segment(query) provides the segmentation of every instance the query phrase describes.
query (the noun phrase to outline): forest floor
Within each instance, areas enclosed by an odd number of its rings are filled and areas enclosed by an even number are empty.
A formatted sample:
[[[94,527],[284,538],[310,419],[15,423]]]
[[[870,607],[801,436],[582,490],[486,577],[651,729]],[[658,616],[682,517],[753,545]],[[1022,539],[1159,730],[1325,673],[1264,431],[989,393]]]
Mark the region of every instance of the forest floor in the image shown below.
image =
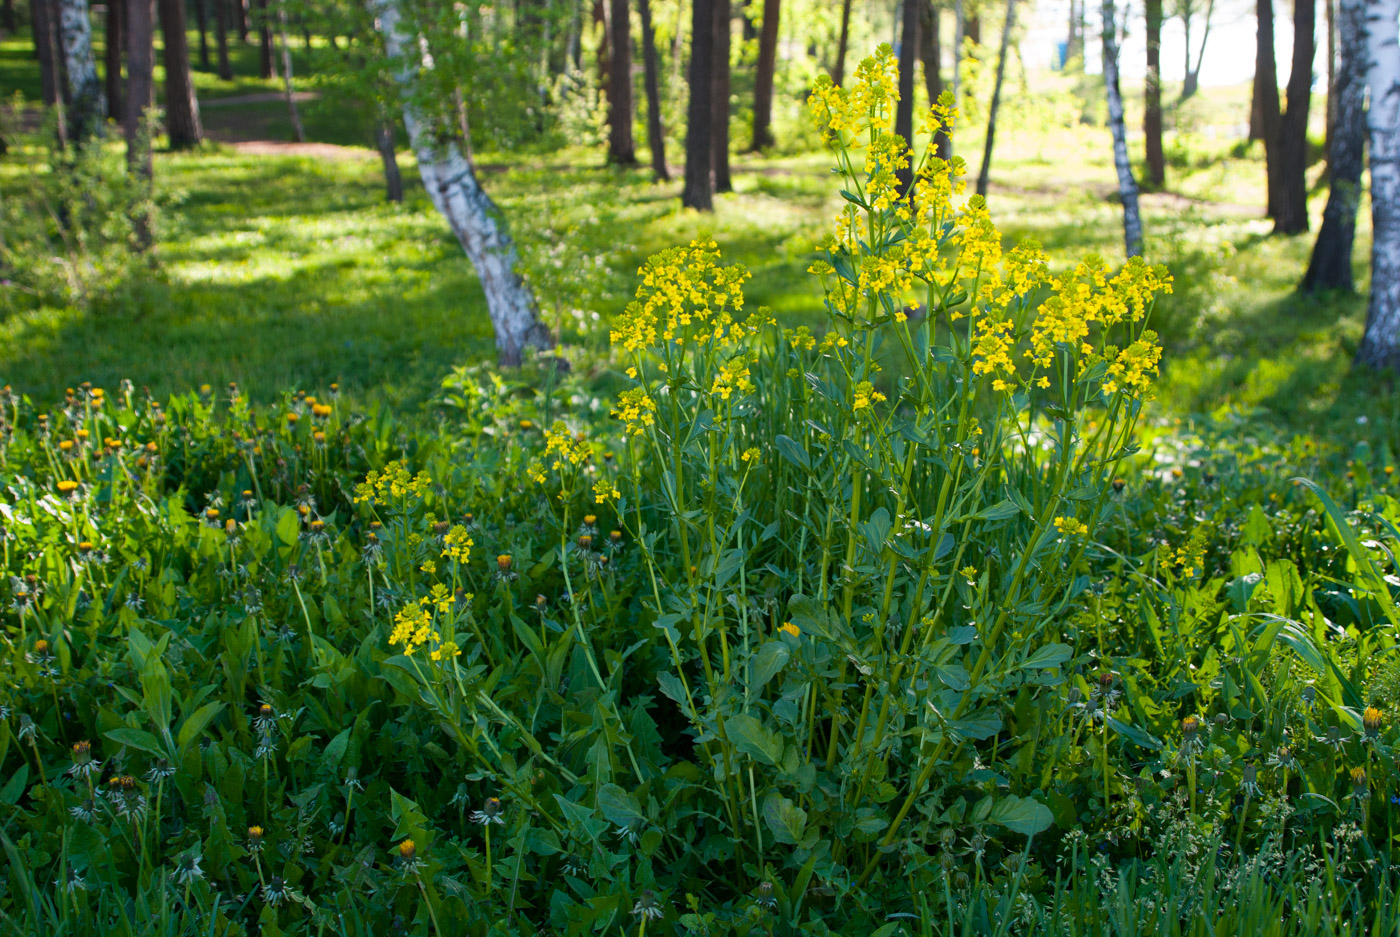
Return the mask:
[[[380,166],[353,108],[312,86],[299,97],[310,143],[292,144],[286,107],[274,85],[247,75],[247,56],[234,83],[196,72],[212,143],[194,152],[156,154],[160,276],[82,311],[46,307],[19,311],[0,321],[0,378],[44,400],[80,379],[109,385],[126,376],[160,394],[236,379],[257,395],[338,381],[350,391],[413,407],[428,399],[451,366],[492,357],[491,332],[470,265],[421,189],[410,152],[399,155],[408,194],[404,205],[385,204]],[[1170,266],[1176,293],[1159,303],[1154,322],[1168,344],[1160,395],[1166,408],[1181,414],[1234,407],[1270,409],[1291,422],[1349,418],[1376,403],[1347,373],[1365,313],[1359,297],[1302,298],[1293,291],[1313,244],[1311,236],[1273,237],[1262,212],[1264,170],[1258,145],[1242,146],[1221,129],[1237,123],[1246,92],[1226,88],[1172,116],[1181,131],[1168,134],[1168,191],[1143,194],[1148,258]],[[701,235],[713,235],[729,258],[753,269],[748,296],[791,322],[817,321],[820,291],[805,271],[840,202],[824,154],[796,143],[774,156],[734,156],[735,193],[720,196],[713,216],[680,210],[677,182],[654,184],[648,171],[605,168],[595,148],[476,154],[490,191],[513,226],[548,319],[578,344],[604,345],[607,321],[630,297],[638,264],[653,251]],[[1005,115],[991,178],[990,206],[1009,239],[1036,237],[1059,264],[1093,252],[1121,260],[1121,219],[1107,130],[1069,120],[1052,122],[1034,100]],[[1358,287],[1364,290],[1369,248],[1369,206],[1362,202],[1355,254]],[[11,44],[0,43],[0,79],[24,89],[27,74]],[[10,198],[22,191],[25,166],[12,161],[0,169],[0,191]],[[975,173],[983,131],[974,123],[959,138]],[[1315,229],[1327,192],[1316,184],[1311,204]]]

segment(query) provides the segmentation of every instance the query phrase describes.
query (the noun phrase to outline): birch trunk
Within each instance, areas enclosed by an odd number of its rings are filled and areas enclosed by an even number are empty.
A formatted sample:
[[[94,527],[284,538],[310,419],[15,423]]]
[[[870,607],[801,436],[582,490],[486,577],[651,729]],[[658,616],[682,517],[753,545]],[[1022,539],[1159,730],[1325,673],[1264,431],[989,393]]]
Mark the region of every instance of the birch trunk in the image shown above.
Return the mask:
[[[279,31],[278,38],[281,46],[282,74],[284,85],[284,96],[293,130],[295,142],[302,144],[305,140],[305,132],[294,97],[292,58],[287,36],[287,22],[285,0],[276,0]]]
[[[1110,127],[1113,138],[1114,160],[1119,182],[1120,196],[1123,204],[1125,249],[1127,257],[1141,256],[1143,236],[1138,200],[1138,187],[1132,171],[1127,148],[1123,105],[1118,74],[1118,51],[1114,0],[1104,0],[1102,7],[1103,72],[1106,85]]]
[[[1307,271],[1300,287],[1302,291],[1339,290],[1350,292],[1354,289],[1352,262],[1355,221],[1359,199],[1365,137],[1365,115],[1364,111],[1366,38],[1366,0],[1340,0],[1334,19],[1339,42],[1334,85],[1329,90],[1335,116],[1329,163],[1329,194],[1320,228]]]
[[[1360,363],[1392,371],[1400,371],[1400,0],[1368,0],[1366,7],[1367,83],[1370,89],[1370,105],[1366,116],[1369,135],[1373,238],[1371,288],[1365,333],[1356,358]]]
[[[65,60],[70,90],[70,104],[67,112],[69,137],[76,147],[81,147],[87,140],[103,135],[104,107],[103,89],[97,73],[92,46],[91,25],[87,0],[58,0],[58,35]]]
[[[378,25],[388,56],[398,62],[396,80],[403,103],[404,122],[425,188],[437,209],[443,214],[474,266],[482,286],[495,333],[499,362],[505,366],[519,365],[526,347],[545,349],[555,344],[547,328],[539,321],[535,299],[519,272],[519,255],[498,208],[479,184],[471,163],[450,133],[433,126],[434,118],[420,113],[414,102],[417,69],[406,55],[406,45],[417,47],[402,34],[399,0],[377,0]]]
[[[984,196],[987,194],[997,117],[1003,83],[1010,36],[1015,24],[1015,0],[1007,0],[1006,13],[1000,47],[992,99],[989,111],[983,159],[976,187],[977,194]]]

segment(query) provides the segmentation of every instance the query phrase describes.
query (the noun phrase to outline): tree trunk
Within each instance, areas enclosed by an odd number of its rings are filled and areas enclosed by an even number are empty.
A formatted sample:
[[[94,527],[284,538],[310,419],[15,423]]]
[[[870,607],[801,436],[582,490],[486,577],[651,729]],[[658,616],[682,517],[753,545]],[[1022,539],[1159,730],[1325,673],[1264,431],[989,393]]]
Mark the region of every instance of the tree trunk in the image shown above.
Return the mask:
[[[278,28],[278,38],[281,47],[282,73],[284,88],[284,99],[288,109],[295,142],[300,143],[305,142],[305,133],[296,102],[293,84],[293,63],[287,35],[287,20],[284,0],[274,0],[277,4]]]
[[[758,152],[770,147],[775,143],[771,127],[776,56],[779,34],[779,23],[781,0],[764,0],[763,21],[759,42],[759,52],[755,76],[754,115],[752,150]]]
[[[382,161],[386,187],[386,197],[389,202],[402,203],[404,196],[402,179],[396,156],[394,126],[387,114],[382,114],[376,128],[376,145]]]
[[[1165,161],[1163,145],[1163,118],[1161,102],[1161,60],[1160,47],[1163,15],[1162,0],[1146,0],[1145,6],[1146,22],[1146,60],[1144,129],[1148,180],[1153,189],[1161,189],[1165,184]]]
[[[123,120],[123,92],[122,67],[124,44],[124,34],[125,0],[108,0],[104,20],[104,82],[108,116],[119,123]]]
[[[1352,257],[1356,215],[1360,195],[1365,133],[1366,0],[1340,0],[1336,17],[1339,36],[1339,58],[1335,74],[1335,87],[1328,92],[1335,102],[1336,124],[1332,141],[1328,197],[1321,226],[1301,288],[1305,293],[1326,290],[1354,291]]]
[[[980,15],[974,15],[966,20],[965,29],[965,37],[977,45],[981,45],[980,34]]]
[[[961,108],[961,67],[966,24],[964,0],[955,0],[954,8],[955,30],[953,49],[953,91],[955,106]]]
[[[1010,38],[1015,22],[1015,0],[1007,0],[1006,15],[1001,40],[991,105],[989,110],[983,160],[977,183],[977,194],[984,196],[987,194],[998,111]]]
[[[684,206],[703,211],[713,211],[713,149],[711,135],[713,120],[713,75],[715,63],[714,48],[714,0],[692,0],[692,47],[689,80],[690,91],[686,140],[686,162],[682,201]]]
[[[201,70],[207,71],[210,67],[210,61],[208,37],[208,14],[207,5],[210,0],[192,0],[196,15],[199,38],[199,60]]]
[[[712,0],[715,12],[713,25],[714,43],[713,55],[714,59],[712,102],[712,117],[711,140],[714,153],[713,158],[714,187],[717,193],[731,192],[733,188],[730,171],[729,155],[730,87],[731,83],[730,64],[732,21],[731,0]]]
[[[154,103],[154,52],[153,48],[155,0],[125,0],[126,18],[125,26],[127,73],[127,97],[122,110],[124,121],[128,171],[148,200],[151,194],[153,175],[151,130],[148,124],[148,114]],[[146,251],[152,246],[153,236],[150,216],[144,204],[135,210],[132,217],[136,249]]]
[[[259,75],[263,80],[274,78],[274,52],[272,34],[272,24],[267,0],[256,0],[256,26],[258,31],[259,47]]]
[[[163,39],[163,60],[165,75],[165,109],[167,129],[171,149],[184,149],[196,146],[204,139],[198,103],[190,71],[184,2],[180,0],[157,0]]]
[[[916,62],[920,47],[921,4],[927,0],[903,0],[901,7],[901,31],[898,56],[898,80],[899,98],[896,107],[894,132],[908,143],[913,141],[913,114]],[[908,193],[913,184],[913,162],[912,157],[909,165],[897,171],[900,194]]]
[[[15,33],[17,29],[17,18],[14,4],[14,0],[4,0],[3,4],[0,8],[0,30],[2,28],[6,35],[11,35]]]
[[[1141,255],[1143,248],[1143,234],[1138,201],[1138,187],[1132,171],[1127,150],[1123,103],[1119,84],[1117,34],[1115,26],[1115,0],[1103,0],[1102,13],[1103,73],[1106,85],[1110,128],[1113,136],[1114,160],[1119,182],[1119,189],[1124,211],[1124,239],[1126,256],[1132,257]]]
[[[628,0],[610,0],[611,6],[609,28],[610,55],[609,134],[608,163],[632,167],[637,162],[633,128],[634,109],[631,70],[631,51],[630,14]]]
[[[1065,57],[1065,66],[1068,67],[1068,63],[1082,54],[1082,37],[1079,31],[1080,21],[1082,16],[1080,4],[1083,0],[1070,0],[1069,7],[1069,16]]]
[[[1184,48],[1185,64],[1183,86],[1179,101],[1187,100],[1196,94],[1199,88],[1199,76],[1212,23],[1215,0],[1209,0],[1206,9],[1206,17],[1194,66],[1191,62],[1191,58],[1189,17],[1185,17],[1187,25]],[[1257,139],[1252,134],[1250,139]]]
[[[232,23],[236,28],[239,42],[246,45],[249,40],[249,23],[250,19],[248,6],[249,0],[227,0],[231,7],[233,14]]]
[[[57,145],[61,150],[67,146],[67,122],[64,114],[62,80],[60,73],[60,55],[59,51],[56,0],[31,0],[32,27],[41,76],[42,97],[45,104],[57,111],[56,128]]]
[[[215,28],[218,72],[218,77],[225,81],[231,81],[233,77],[228,52],[229,0],[212,0],[214,7]]]
[[[849,41],[849,29],[852,4],[852,0],[844,0],[841,19],[841,27],[839,37],[836,63],[832,73],[833,82],[838,86],[843,85],[845,72],[845,62],[847,54]]]
[[[921,16],[920,41],[921,57],[924,65],[926,89],[930,106],[937,102],[944,90],[941,72],[941,48],[940,27],[941,11],[929,0],[921,0]],[[951,159],[951,140],[946,131],[940,130],[935,136],[935,152],[938,157],[946,160]]]
[[[594,29],[598,34],[598,42],[596,54],[596,64],[598,85],[605,96],[610,108],[612,91],[610,79],[611,71],[610,55],[611,41],[607,25],[608,0],[594,0],[592,14]]]
[[[1305,172],[1307,165],[1307,126],[1311,100],[1312,66],[1315,53],[1316,0],[1296,0],[1291,70],[1287,90],[1287,107],[1276,123],[1274,143],[1274,158],[1268,166],[1275,224],[1274,233],[1288,235],[1303,233],[1309,229]]]
[[[1337,103],[1336,96],[1337,76],[1336,72],[1338,55],[1335,7],[1337,0],[1324,0],[1325,10],[1327,45],[1326,59],[1327,91],[1325,102],[1325,116],[1324,157],[1329,175],[1331,170],[1332,154],[1332,144],[1335,127]]]
[[[80,149],[90,138],[103,136],[105,114],[102,84],[98,78],[92,46],[91,23],[87,0],[59,0],[58,7],[60,39],[70,87],[70,104],[67,111],[69,138]]]
[[[1267,182],[1267,200],[1266,217],[1275,218],[1278,169],[1278,136],[1281,119],[1274,48],[1274,28],[1272,0],[1257,0],[1256,70],[1251,128],[1251,139],[1262,139],[1264,144]]]
[[[1357,362],[1393,372],[1400,371],[1400,27],[1400,0],[1368,0],[1366,22],[1366,82],[1372,92],[1366,118],[1369,134],[1372,219],[1373,234],[1371,288],[1365,333],[1357,355]]]
[[[657,181],[669,181],[670,175],[666,160],[664,130],[662,120],[659,86],[659,63],[655,45],[655,38],[650,0],[638,0],[642,31],[645,91],[647,100],[647,121],[648,141],[654,178]]]
[[[379,27],[389,59],[404,62],[395,77],[403,103],[404,122],[427,192],[452,229],[475,268],[482,287],[494,329],[500,364],[507,366],[519,365],[526,347],[545,349],[555,344],[548,330],[539,320],[534,296],[519,271],[520,258],[498,208],[479,184],[472,163],[452,136],[435,126],[432,118],[419,112],[415,99],[417,69],[403,58],[407,46],[417,45],[413,36],[401,33],[399,0],[375,0]]]

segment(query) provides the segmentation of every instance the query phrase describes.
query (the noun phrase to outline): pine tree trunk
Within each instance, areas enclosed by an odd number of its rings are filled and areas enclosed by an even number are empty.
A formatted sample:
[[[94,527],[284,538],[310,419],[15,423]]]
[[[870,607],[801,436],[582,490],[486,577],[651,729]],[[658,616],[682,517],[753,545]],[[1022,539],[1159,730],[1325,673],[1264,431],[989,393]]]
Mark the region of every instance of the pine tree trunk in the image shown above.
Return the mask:
[[[1307,271],[1300,288],[1304,292],[1327,290],[1354,291],[1352,257],[1356,215],[1361,191],[1365,134],[1366,0],[1340,0],[1336,17],[1339,36],[1338,61],[1329,95],[1335,102],[1336,124],[1333,136],[1329,180],[1329,194],[1320,228]]]
[[[894,132],[908,143],[913,140],[913,120],[916,61],[919,53],[921,18],[919,6],[925,0],[901,0],[901,33],[898,48],[898,77],[899,99],[896,108]],[[900,193],[907,193],[913,184],[913,168],[911,160],[911,165],[899,170],[898,174]]]
[[[1124,211],[1124,239],[1126,256],[1132,257],[1141,255],[1143,248],[1143,234],[1138,201],[1138,189],[1128,156],[1123,104],[1119,82],[1117,37],[1114,0],[1103,0],[1102,13],[1103,73],[1106,86],[1110,127],[1113,138],[1114,160],[1119,182],[1119,189]]]
[[[55,131],[57,139],[57,145],[61,150],[67,146],[68,131],[63,105],[64,98],[60,68],[57,16],[57,0],[31,0],[31,14],[35,45],[41,76],[41,87],[44,103],[57,111]]]
[[[713,211],[713,149],[711,137],[713,120],[714,22],[714,0],[692,0],[692,44],[689,74],[689,98],[686,140],[686,160],[682,204],[703,211]]]
[[[213,0],[214,10],[218,76],[221,80],[231,81],[233,77],[228,52],[229,7],[231,0]]]
[[[1146,22],[1146,60],[1144,127],[1148,181],[1153,189],[1161,189],[1165,184],[1165,161],[1163,143],[1163,116],[1161,102],[1161,34],[1163,17],[1162,0],[1146,0],[1145,6]]]
[[[1274,42],[1273,0],[1257,0],[1256,68],[1251,138],[1264,141],[1267,182],[1267,217],[1275,218],[1278,171],[1278,134],[1281,121]]]
[[[305,133],[296,102],[293,81],[293,65],[290,47],[288,42],[285,0],[274,0],[277,4],[278,30],[278,38],[281,47],[282,73],[284,88],[284,99],[288,109],[295,142],[300,143],[305,142]]]
[[[631,48],[630,15],[628,0],[611,0],[608,35],[610,46],[609,142],[608,163],[632,167],[637,162],[633,128],[634,113],[631,68]]]
[[[196,15],[199,38],[199,55],[200,69],[206,71],[210,69],[210,61],[208,37],[208,12],[207,5],[210,0],[192,0]]]
[[[592,14],[594,31],[598,34],[598,42],[596,54],[596,64],[598,85],[605,97],[610,109],[612,91],[610,78],[611,72],[610,54],[611,42],[607,24],[608,0],[594,0]]]
[[[1269,183],[1273,193],[1274,234],[1292,235],[1306,232],[1309,226],[1305,172],[1307,165],[1307,126],[1311,100],[1312,66],[1315,55],[1316,0],[1295,0],[1294,32],[1291,70],[1287,90],[1287,106],[1277,123],[1276,137],[1274,142],[1275,158],[1271,167]]]
[[[4,0],[3,5],[0,5],[0,27],[6,35],[13,35],[17,30],[17,17],[14,4],[14,0]]]
[[[473,264],[481,284],[496,337],[500,365],[519,366],[526,348],[548,349],[554,346],[551,334],[539,320],[534,296],[519,271],[520,258],[499,210],[479,184],[473,166],[458,143],[415,105],[416,70],[405,58],[406,46],[417,44],[413,36],[401,31],[400,0],[375,0],[379,28],[389,57],[403,64],[395,76],[403,103],[404,122],[427,192],[452,229]]]
[[[157,0],[163,39],[163,60],[165,75],[165,117],[171,149],[184,149],[196,146],[204,139],[198,103],[190,71],[184,2],[180,0]]]
[[[255,0],[256,6],[255,24],[258,32],[259,46],[259,75],[263,80],[274,78],[274,54],[271,17],[269,11],[268,0]]]
[[[1184,101],[1195,95],[1199,88],[1199,76],[1212,23],[1215,0],[1209,0],[1206,9],[1206,16],[1199,47],[1193,67],[1191,60],[1189,17],[1187,21],[1186,41],[1184,45],[1185,63],[1183,86],[1179,101]],[[1257,139],[1251,130],[1250,139]]]
[[[975,44],[980,45],[980,15],[974,15],[966,19],[965,28],[965,38],[972,41]]]
[[[397,161],[395,143],[395,128],[387,114],[383,114],[376,127],[376,146],[381,158],[385,180],[387,201],[400,204],[404,198],[402,178]]]
[[[759,42],[759,52],[755,76],[754,115],[752,150],[758,152],[770,147],[775,143],[771,127],[774,85],[781,5],[781,0],[764,0],[763,21]]]
[[[714,189],[719,194],[733,191],[729,161],[730,139],[729,127],[730,117],[730,93],[731,81],[730,66],[732,23],[732,0],[713,0],[715,14],[712,28],[714,33],[711,143],[713,150]]]
[[[125,26],[127,73],[127,96],[123,109],[128,171],[148,200],[151,194],[153,175],[151,129],[148,125],[148,113],[154,105],[154,51],[153,47],[155,0],[125,0],[126,17]],[[145,208],[137,208],[132,219],[137,250],[148,251],[153,243],[151,220]]]
[[[87,0],[59,0],[58,5],[60,43],[67,67],[71,103],[67,111],[69,138],[80,149],[89,139],[104,135],[105,108],[102,85],[98,78],[92,46],[91,23]]]
[[[839,37],[836,63],[832,73],[833,82],[840,87],[844,83],[845,65],[849,42],[849,29],[852,4],[852,0],[844,0],[841,19],[841,27]]]
[[[1010,37],[1015,25],[1015,0],[1007,0],[1006,12],[997,65],[993,94],[989,111],[983,159],[977,183],[976,193],[983,196],[987,195],[996,126]]]
[[[921,22],[920,37],[921,57],[924,65],[926,89],[930,106],[937,102],[944,90],[941,69],[941,57],[942,53],[940,31],[941,10],[934,6],[931,0],[921,0]],[[951,139],[945,131],[940,130],[935,136],[935,151],[938,158],[951,159]]]
[[[249,41],[249,29],[250,17],[248,4],[251,0],[226,0],[230,3],[233,14],[232,24],[236,27],[236,31],[240,43],[246,45]]]
[[[654,179],[658,181],[669,181],[670,175],[666,160],[664,129],[662,121],[659,81],[659,63],[655,43],[655,38],[650,0],[638,0],[642,31],[645,91],[647,100],[647,120],[648,140]]]
[[[1325,99],[1325,119],[1324,158],[1327,164],[1327,171],[1331,171],[1333,137],[1335,129],[1337,102],[1335,93],[1338,79],[1336,74],[1338,53],[1336,21],[1336,0],[1322,0],[1325,4],[1325,16],[1327,35],[1326,69],[1327,79],[1327,95]]]
[[[1400,25],[1400,0],[1367,0],[1366,80],[1371,92],[1367,118],[1369,137],[1373,240],[1371,286],[1365,333],[1357,355],[1357,362],[1393,372],[1400,372]]]
[[[125,0],[108,0],[104,20],[104,79],[107,115],[118,123],[122,122],[124,95],[122,72],[124,41]]]
[[[954,19],[955,31],[953,47],[953,66],[952,83],[955,106],[961,107],[962,98],[961,93],[961,68],[966,24],[964,0],[955,0],[954,7]]]

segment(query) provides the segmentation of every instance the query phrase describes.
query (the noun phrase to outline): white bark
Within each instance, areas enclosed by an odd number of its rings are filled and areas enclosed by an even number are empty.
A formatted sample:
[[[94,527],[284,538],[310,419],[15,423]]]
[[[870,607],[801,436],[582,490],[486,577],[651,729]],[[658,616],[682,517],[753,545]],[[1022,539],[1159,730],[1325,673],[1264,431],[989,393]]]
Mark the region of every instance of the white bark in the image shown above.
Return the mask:
[[[1118,46],[1116,37],[1114,0],[1104,0],[1102,10],[1103,74],[1106,82],[1110,126],[1113,138],[1114,160],[1119,182],[1119,189],[1124,211],[1125,250],[1128,258],[1142,254],[1143,234],[1138,199],[1138,187],[1132,171],[1127,150],[1123,103],[1119,84],[1118,65]]]
[[[1371,91],[1367,118],[1369,136],[1373,239],[1371,288],[1365,334],[1357,355],[1359,362],[1394,371],[1400,371],[1400,0],[1366,0],[1367,83]]]
[[[294,96],[292,59],[287,37],[287,22],[285,0],[276,0],[279,25],[279,39],[281,47],[282,67],[284,83],[284,95],[293,129],[295,141],[302,144],[305,140],[305,134]]]
[[[70,136],[76,146],[81,146],[85,140],[104,133],[105,99],[102,86],[98,78],[92,47],[91,25],[87,0],[59,0],[59,36],[70,86],[71,102],[68,112]]]
[[[495,204],[480,186],[471,163],[456,140],[430,116],[421,113],[414,100],[417,69],[406,54],[406,46],[421,47],[402,33],[399,0],[377,0],[378,28],[384,38],[387,54],[397,62],[396,80],[403,103],[404,122],[427,193],[451,227],[474,266],[483,289],[496,337],[499,360],[504,365],[519,365],[524,347],[552,348],[552,338],[538,318],[535,298],[518,271],[519,255]]]

